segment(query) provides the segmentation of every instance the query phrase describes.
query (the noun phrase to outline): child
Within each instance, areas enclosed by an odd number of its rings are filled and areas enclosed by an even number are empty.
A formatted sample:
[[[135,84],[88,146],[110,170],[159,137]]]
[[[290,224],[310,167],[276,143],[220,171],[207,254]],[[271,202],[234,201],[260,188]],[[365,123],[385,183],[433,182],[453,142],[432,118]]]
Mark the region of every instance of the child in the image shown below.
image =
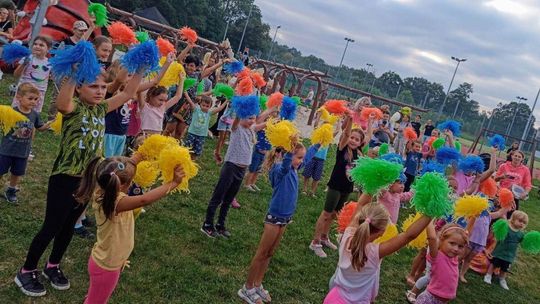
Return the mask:
[[[517,210],[512,213],[509,222],[509,229],[506,238],[502,241],[498,241],[494,250],[491,254],[490,264],[487,273],[484,277],[484,282],[491,284],[493,272],[495,268],[500,268],[499,279],[500,286],[505,290],[509,290],[506,280],[506,275],[511,265],[514,261],[519,243],[523,240],[524,234],[523,230],[525,229],[528,223],[528,215],[524,212]]]
[[[422,147],[422,151],[423,157],[427,160],[431,160],[435,158],[435,149],[431,146],[432,142],[438,138],[439,138],[439,130],[434,128],[431,132],[431,136],[426,140],[425,139]]]
[[[324,147],[320,147],[317,152],[313,157],[306,165],[303,172],[304,181],[304,185],[302,194],[309,195],[315,198],[319,181],[322,177],[323,172],[324,168],[324,164],[328,154],[329,146]],[[311,178],[311,187],[308,186]]]
[[[265,302],[271,302],[270,294],[263,287],[262,282],[271,258],[278,246],[287,226],[291,221],[296,209],[298,193],[298,178],[297,171],[302,162],[306,152],[305,147],[295,138],[292,145],[294,147],[293,151],[285,154],[282,163],[273,165],[269,175],[270,182],[273,189],[272,197],[268,211],[264,221],[264,230],[256,253],[252,260],[249,270],[246,282],[238,292],[239,297],[249,303],[256,303],[261,300]]]
[[[185,142],[186,147],[191,148],[191,156],[194,160],[202,154],[204,143],[208,135],[208,131],[210,116],[222,110],[228,103],[223,103],[218,107],[210,109],[212,107],[213,101],[211,97],[203,95],[196,96],[196,103],[193,103],[190,98],[186,100],[190,105],[193,111],[191,124],[189,126],[188,131],[188,135]]]
[[[270,108],[257,117],[253,115],[242,119],[236,118],[232,126],[232,131],[230,137],[230,141],[225,158],[225,162],[221,169],[220,175],[207,208],[205,220],[200,231],[209,237],[214,238],[217,236],[221,236],[227,239],[232,235],[225,227],[225,222],[227,214],[232,202],[239,190],[243,179],[246,168],[251,164],[251,156],[255,142],[255,133],[260,130],[264,129],[266,126],[265,120],[271,113],[276,111],[276,108]],[[220,210],[217,225],[214,227],[214,219],[216,211],[220,205]]]
[[[396,129],[397,134],[395,139],[394,140],[394,145],[395,153],[402,155],[403,155],[406,142],[406,140],[404,137],[404,133],[405,128],[410,127],[411,127],[410,118],[408,115],[402,115],[401,119],[397,122]]]
[[[416,304],[447,303],[456,297],[459,273],[459,257],[463,254],[468,242],[468,236],[467,231],[457,224],[446,224],[440,231],[438,239],[434,224],[430,224],[427,229],[429,251],[427,258],[431,266],[429,272],[430,277],[427,289],[416,298]]]
[[[3,137],[0,146],[0,178],[9,171],[11,172],[9,185],[4,194],[7,201],[14,204],[18,202],[17,198],[18,186],[21,179],[25,174],[33,136],[34,134],[34,129],[41,131],[47,130],[51,123],[43,124],[37,112],[33,110],[40,98],[40,92],[33,84],[27,83],[22,83],[17,87],[16,99],[19,106],[14,109],[27,117],[28,121],[22,121],[17,123],[16,127]]]
[[[420,140],[421,136],[421,130],[420,132],[421,126],[421,117],[420,115],[416,115],[415,117],[415,121],[411,122],[411,126],[414,128],[415,132]]]
[[[20,79],[17,86],[23,83],[32,83],[40,92],[40,98],[37,103],[33,108],[37,113],[41,113],[44,102],[45,95],[47,90],[51,67],[48,60],[47,56],[52,44],[51,38],[44,36],[37,36],[34,41],[32,47],[32,55],[23,59],[19,63],[20,65],[14,70],[14,76]],[[13,108],[18,106],[18,101],[15,97],[12,104]]]
[[[383,234],[389,222],[389,216],[384,207],[375,203],[370,203],[362,207],[352,220],[349,226],[345,231],[340,243],[339,254],[339,259],[336,271],[330,282],[330,291],[324,300],[324,304],[347,303],[374,303],[379,287],[380,266],[382,258],[391,254],[403,247],[409,242],[417,237],[431,221],[430,217],[423,216],[412,224],[408,230],[387,241],[377,244],[373,242]]]
[[[336,156],[336,161],[330,177],[324,209],[321,213],[317,221],[315,229],[314,237],[309,247],[316,255],[322,258],[327,256],[322,247],[323,246],[336,250],[337,246],[330,241],[328,236],[331,224],[333,219],[347,201],[349,196],[353,191],[353,183],[349,178],[349,171],[353,166],[355,160],[362,155],[362,147],[369,142],[371,137],[371,128],[373,117],[368,123],[367,137],[360,129],[352,129],[352,119],[348,115],[344,123],[345,127],[340,139]]]
[[[228,133],[230,133],[231,127],[235,117],[234,112],[228,103],[226,107],[223,111],[222,115],[218,119],[217,124],[218,138],[218,142],[216,143],[216,147],[214,151],[214,156],[216,163],[220,165],[223,161],[221,155],[221,151],[226,139]],[[222,98],[221,103],[228,101],[223,96]],[[220,99],[218,96],[218,100]]]
[[[15,281],[23,293],[29,296],[42,296],[46,294],[45,288],[39,280],[39,274],[37,267],[40,258],[51,241],[54,239],[53,247],[47,263],[44,268],[43,273],[55,289],[66,290],[70,288],[70,283],[59,267],[62,258],[72,238],[75,223],[87,205],[81,204],[74,199],[73,194],[77,189],[81,180],[81,174],[91,159],[103,155],[103,136],[105,129],[105,114],[121,106],[131,98],[136,91],[143,77],[144,71],[137,72],[126,86],[124,91],[104,101],[107,85],[105,77],[101,75],[92,83],[78,86],[72,81],[66,81],[60,89],[57,101],[57,108],[63,115],[62,134],[59,153],[54,163],[48,186],[47,197],[47,207],[43,225],[32,241],[23,267],[17,273]],[[79,98],[74,98],[76,90]]]
[[[257,142],[253,150],[251,163],[248,169],[248,173],[246,177],[245,188],[249,191],[253,192],[262,191],[256,184],[257,179],[266,155],[271,148],[270,144],[267,140],[265,130],[261,130],[257,132]]]
[[[421,148],[422,150],[422,143],[418,140],[416,140],[408,144],[405,163],[404,162],[406,181],[403,189],[407,192],[410,191],[410,188],[420,168],[421,161],[422,157]]]
[[[134,246],[134,226],[135,222],[133,210],[150,204],[165,196],[181,183],[184,173],[180,166],[175,168],[173,180],[140,196],[130,196],[126,194],[132,182],[136,169],[136,163],[127,157],[114,157],[103,160],[96,158],[91,161],[84,172],[81,184],[75,196],[83,205],[90,200],[95,211],[97,226],[97,239],[88,261],[88,271],[90,278],[90,284],[86,298],[84,302],[88,304],[107,303],[117,284],[123,267],[128,263],[128,259]]]
[[[172,98],[168,99],[168,92],[166,88],[162,86],[156,86],[149,89],[146,95],[146,101],[142,100],[138,100],[138,107],[141,119],[141,131],[144,135],[149,134],[160,134],[163,129],[163,119],[166,111],[180,100],[182,96],[182,89],[177,90],[175,94]],[[179,88],[183,88],[184,79],[181,75],[180,77]]]
[[[92,43],[96,51],[96,54],[98,58],[99,63],[103,66],[103,68],[107,70],[110,67],[111,63],[110,58],[111,54],[113,51],[113,47],[111,39],[105,36],[99,36],[95,37]]]
[[[410,201],[414,193],[408,191],[404,193],[404,185],[405,179],[402,173],[402,177],[394,182],[387,190],[382,190],[380,195],[378,198],[378,202],[382,204],[386,209],[390,215],[390,219],[393,224],[397,223],[399,216],[399,211],[401,203]]]

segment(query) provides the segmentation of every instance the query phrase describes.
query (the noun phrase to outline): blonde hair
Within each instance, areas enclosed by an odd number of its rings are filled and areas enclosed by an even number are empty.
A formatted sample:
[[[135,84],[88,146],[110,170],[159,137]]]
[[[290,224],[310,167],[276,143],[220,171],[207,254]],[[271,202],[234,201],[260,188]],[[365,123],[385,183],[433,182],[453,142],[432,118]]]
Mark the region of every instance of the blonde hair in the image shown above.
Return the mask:
[[[385,230],[389,222],[389,215],[386,209],[381,204],[375,203],[371,203],[361,208],[361,209],[352,220],[351,226],[357,228],[347,248],[351,251],[351,264],[356,271],[360,271],[364,266],[367,259],[365,248],[369,241],[369,237],[373,234],[378,233]]]
[[[26,82],[21,84],[20,84],[17,89],[16,95],[22,97],[26,95],[27,94],[35,94],[39,96],[40,96],[40,92],[37,88],[36,86],[31,83]]]
[[[283,154],[287,152],[281,148],[272,148],[271,150],[266,153],[266,155],[262,168],[263,168],[263,172],[267,173],[268,172],[272,169],[273,165],[280,161],[283,155]],[[298,143],[294,146],[293,150],[293,154],[296,154],[299,150],[304,149],[305,149],[304,145],[302,143]]]
[[[457,224],[453,223],[449,223],[442,227],[439,234],[439,241],[440,239],[439,245],[448,238],[453,235],[458,235],[462,237],[464,244],[467,244],[469,239],[468,232],[460,226]]]
[[[517,210],[513,212],[510,218],[510,223],[514,223],[514,221],[519,219],[523,220],[528,223],[528,216],[525,212],[518,210]]]

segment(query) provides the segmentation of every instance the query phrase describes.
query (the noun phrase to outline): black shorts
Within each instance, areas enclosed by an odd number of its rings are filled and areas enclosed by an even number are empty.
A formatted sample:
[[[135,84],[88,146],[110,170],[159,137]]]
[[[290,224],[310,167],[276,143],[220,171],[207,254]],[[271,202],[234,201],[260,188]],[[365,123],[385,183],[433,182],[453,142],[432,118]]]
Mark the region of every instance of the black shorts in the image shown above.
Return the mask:
[[[26,171],[27,166],[28,158],[23,158],[8,156],[0,155],[0,177],[8,172],[15,176],[24,176]]]
[[[504,272],[508,272],[508,270],[511,264],[510,262],[500,259],[496,257],[494,257],[489,261],[493,264],[494,268],[500,268],[500,270]]]

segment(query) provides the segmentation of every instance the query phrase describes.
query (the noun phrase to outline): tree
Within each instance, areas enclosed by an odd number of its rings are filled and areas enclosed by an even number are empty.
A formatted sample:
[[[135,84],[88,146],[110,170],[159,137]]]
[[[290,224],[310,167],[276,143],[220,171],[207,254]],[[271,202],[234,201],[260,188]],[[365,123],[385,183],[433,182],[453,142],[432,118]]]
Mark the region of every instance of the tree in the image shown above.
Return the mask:
[[[398,100],[404,103],[412,105],[414,102],[413,96],[411,91],[407,90],[403,90],[399,95]]]

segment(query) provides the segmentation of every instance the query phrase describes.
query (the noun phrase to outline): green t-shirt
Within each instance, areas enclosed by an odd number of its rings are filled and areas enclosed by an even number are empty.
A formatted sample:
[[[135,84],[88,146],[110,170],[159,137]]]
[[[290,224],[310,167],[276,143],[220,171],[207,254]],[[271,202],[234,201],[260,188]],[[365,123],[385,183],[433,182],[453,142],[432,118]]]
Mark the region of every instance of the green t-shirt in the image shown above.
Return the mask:
[[[522,231],[515,231],[510,228],[506,238],[502,241],[497,242],[496,246],[492,254],[494,258],[495,257],[513,264],[516,254],[519,243],[523,240],[524,234]]]
[[[89,161],[98,156],[103,156],[103,141],[105,130],[105,117],[108,107],[108,103],[103,103],[96,105],[88,105],[74,98],[75,107],[74,111],[69,114],[63,116],[62,129],[62,134],[59,152],[53,166],[52,175],[61,174],[65,174],[75,176],[81,176]]]

